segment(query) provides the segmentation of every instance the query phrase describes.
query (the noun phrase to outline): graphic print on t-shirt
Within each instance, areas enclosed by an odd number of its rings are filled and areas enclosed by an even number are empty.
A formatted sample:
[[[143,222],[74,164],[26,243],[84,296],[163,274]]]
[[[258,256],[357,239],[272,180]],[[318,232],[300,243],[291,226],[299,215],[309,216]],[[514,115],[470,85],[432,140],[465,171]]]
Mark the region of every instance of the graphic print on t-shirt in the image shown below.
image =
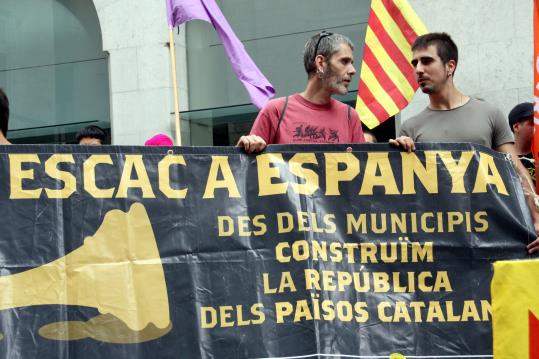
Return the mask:
[[[326,127],[309,125],[308,123],[300,123],[295,129],[293,135],[294,142],[322,143],[339,143],[339,137],[338,130]]]

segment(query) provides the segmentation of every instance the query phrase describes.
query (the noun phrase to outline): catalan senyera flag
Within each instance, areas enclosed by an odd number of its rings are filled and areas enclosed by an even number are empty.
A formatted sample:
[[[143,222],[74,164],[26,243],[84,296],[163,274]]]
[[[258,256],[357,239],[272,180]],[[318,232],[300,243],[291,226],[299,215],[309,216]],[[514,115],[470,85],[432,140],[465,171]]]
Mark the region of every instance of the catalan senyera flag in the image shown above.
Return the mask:
[[[494,262],[494,277],[491,284],[493,319],[493,350],[494,358],[513,359],[539,359],[539,259],[534,260],[510,261]]]
[[[362,122],[369,128],[373,128],[399,112],[409,103],[418,87],[412,67],[410,63],[412,56],[411,45],[419,35],[427,33],[428,31],[407,0],[372,0],[365,41],[356,108]]]
[[[534,30],[534,57],[533,61],[534,65],[534,139],[532,145],[532,150],[535,162],[536,170],[538,174],[539,160],[539,102],[539,47],[539,0],[534,0],[534,12],[533,16]],[[539,194],[539,181],[536,179],[536,190]]]

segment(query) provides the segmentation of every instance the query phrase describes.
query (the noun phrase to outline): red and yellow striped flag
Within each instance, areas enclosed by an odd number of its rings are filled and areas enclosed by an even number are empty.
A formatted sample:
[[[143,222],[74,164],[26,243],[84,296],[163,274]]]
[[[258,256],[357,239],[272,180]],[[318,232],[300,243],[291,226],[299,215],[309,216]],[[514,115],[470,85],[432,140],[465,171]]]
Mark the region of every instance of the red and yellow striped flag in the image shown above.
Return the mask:
[[[361,120],[369,128],[373,128],[396,114],[408,104],[418,87],[412,67],[410,63],[412,56],[411,45],[419,35],[427,33],[428,31],[407,0],[372,0],[366,35],[356,108]]]

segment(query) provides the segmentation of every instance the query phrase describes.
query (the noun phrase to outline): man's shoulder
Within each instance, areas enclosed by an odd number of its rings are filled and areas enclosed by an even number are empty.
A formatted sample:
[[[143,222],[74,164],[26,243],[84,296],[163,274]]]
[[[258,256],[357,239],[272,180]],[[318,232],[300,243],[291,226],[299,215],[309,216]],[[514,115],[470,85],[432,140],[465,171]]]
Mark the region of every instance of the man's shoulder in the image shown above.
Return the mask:
[[[334,98],[331,98],[332,107],[334,107],[338,109],[338,110],[342,110],[344,109],[348,110],[348,109],[350,106],[349,105],[338,100]]]
[[[473,117],[480,118],[488,122],[492,126],[497,128],[502,127],[506,127],[510,131],[508,126],[508,122],[505,116],[501,110],[496,106],[488,102],[479,99],[471,98],[468,109],[468,115]]]
[[[474,98],[470,98],[469,102],[457,110],[471,111],[479,113],[484,113],[488,115],[499,115],[501,112],[497,107],[485,101],[478,99]],[[458,113],[454,110],[446,111],[433,111],[427,107],[415,115],[410,117],[405,123],[409,123],[409,125],[416,125],[420,123],[433,117],[449,117],[453,116]]]
[[[403,122],[403,126],[405,125],[408,127],[413,127],[421,123],[427,119],[428,119],[431,111],[426,107],[425,109],[424,109],[420,112],[412,116],[405,121]]]
[[[481,111],[491,114],[492,113],[501,113],[501,111],[497,107],[490,103],[486,101],[480,99],[474,98],[470,98],[470,104],[469,102],[470,107],[472,110]]]
[[[400,129],[399,134],[410,137],[416,141],[417,139],[416,134],[419,128],[422,128],[428,121],[430,116],[430,112],[427,106],[422,111],[418,113],[403,121]]]
[[[288,96],[286,97],[280,97],[269,100],[259,112],[258,117],[264,117],[272,119],[275,119],[279,117],[283,110]]]
[[[270,108],[282,108],[287,98],[290,98],[290,96],[284,96],[282,97],[274,98],[270,100],[264,105],[263,109]]]

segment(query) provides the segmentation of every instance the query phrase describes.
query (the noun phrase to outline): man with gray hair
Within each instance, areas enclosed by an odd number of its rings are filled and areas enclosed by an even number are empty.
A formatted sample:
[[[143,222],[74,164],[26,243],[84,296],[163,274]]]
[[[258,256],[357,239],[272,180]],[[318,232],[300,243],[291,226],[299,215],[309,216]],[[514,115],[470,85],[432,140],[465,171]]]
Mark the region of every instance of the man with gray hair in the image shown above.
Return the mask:
[[[353,44],[346,36],[322,31],[314,36],[306,43],[304,51],[304,66],[308,76],[308,84],[303,92],[271,100],[259,113],[249,135],[240,137],[237,145],[249,153],[262,151],[268,144],[345,143],[361,143],[365,141],[358,115],[351,107],[332,98],[332,95],[344,95],[348,93],[348,87],[356,70],[353,65]]]

